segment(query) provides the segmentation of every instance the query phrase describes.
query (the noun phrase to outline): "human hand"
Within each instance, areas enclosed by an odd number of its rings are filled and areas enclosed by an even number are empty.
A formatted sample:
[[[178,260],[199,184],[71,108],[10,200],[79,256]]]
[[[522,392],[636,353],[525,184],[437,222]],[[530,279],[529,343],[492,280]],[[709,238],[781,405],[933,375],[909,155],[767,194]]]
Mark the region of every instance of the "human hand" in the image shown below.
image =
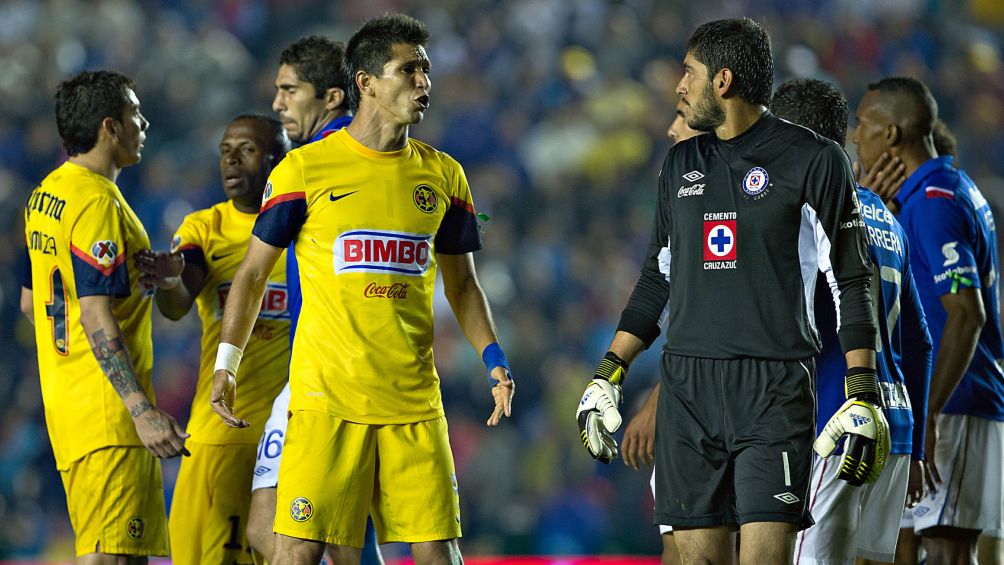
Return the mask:
[[[236,380],[235,376],[225,369],[217,369],[214,374],[213,388],[211,394],[210,401],[212,409],[221,417],[228,426],[239,428],[244,428],[249,426],[248,422],[234,415],[233,408],[236,396]]]
[[[515,391],[515,386],[514,381],[506,368],[499,366],[492,368],[491,377],[499,382],[491,388],[491,392],[494,399],[495,405],[493,412],[487,421],[487,426],[495,426],[499,424],[503,415],[507,417],[511,417],[511,406]]]
[[[175,289],[181,282],[181,275],[184,270],[185,264],[184,257],[179,253],[174,253],[142,249],[132,255],[136,267],[142,274],[140,282],[148,286],[153,286],[165,290]]]

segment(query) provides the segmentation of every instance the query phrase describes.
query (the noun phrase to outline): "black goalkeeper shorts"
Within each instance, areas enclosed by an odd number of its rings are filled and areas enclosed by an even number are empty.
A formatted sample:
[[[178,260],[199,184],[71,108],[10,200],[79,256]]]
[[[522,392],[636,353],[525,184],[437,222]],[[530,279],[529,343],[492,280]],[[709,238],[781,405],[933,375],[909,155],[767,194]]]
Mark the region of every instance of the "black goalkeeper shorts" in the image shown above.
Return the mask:
[[[656,442],[656,523],[683,529],[762,522],[794,522],[801,530],[813,524],[807,505],[815,426],[815,365],[812,358],[800,361],[774,361],[755,359],[719,360],[664,354],[662,358],[662,382],[657,413]]]

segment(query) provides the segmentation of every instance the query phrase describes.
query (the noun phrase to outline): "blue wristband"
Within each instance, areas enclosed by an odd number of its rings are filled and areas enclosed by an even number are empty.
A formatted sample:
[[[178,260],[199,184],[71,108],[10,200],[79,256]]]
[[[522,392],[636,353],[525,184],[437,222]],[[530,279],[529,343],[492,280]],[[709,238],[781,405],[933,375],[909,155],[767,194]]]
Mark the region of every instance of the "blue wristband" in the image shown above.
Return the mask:
[[[487,378],[490,389],[500,382],[490,376],[492,371],[495,367],[503,367],[509,373],[511,379],[511,371],[505,355],[501,347],[497,342],[493,342],[486,347],[482,353],[482,359],[487,371]]]

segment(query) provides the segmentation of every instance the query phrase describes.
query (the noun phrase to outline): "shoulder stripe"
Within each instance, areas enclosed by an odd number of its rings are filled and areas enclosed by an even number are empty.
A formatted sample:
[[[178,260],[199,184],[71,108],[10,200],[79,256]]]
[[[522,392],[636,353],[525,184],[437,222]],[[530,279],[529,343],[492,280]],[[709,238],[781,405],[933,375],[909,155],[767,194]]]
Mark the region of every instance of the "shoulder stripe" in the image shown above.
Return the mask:
[[[88,253],[71,244],[70,246],[72,254],[98,271],[105,276],[111,276],[115,269],[124,263],[126,258],[125,253],[119,254],[109,266],[103,267]]]
[[[264,212],[269,209],[280,203],[299,199],[306,200],[306,196],[305,192],[295,192],[291,193],[279,195],[266,202],[260,209],[259,213]]]
[[[464,200],[455,196],[451,196],[451,205],[461,208],[472,214],[476,213],[474,207],[472,203]]]
[[[934,186],[929,186],[925,188],[926,198],[941,198],[954,199],[955,195],[954,191]]]

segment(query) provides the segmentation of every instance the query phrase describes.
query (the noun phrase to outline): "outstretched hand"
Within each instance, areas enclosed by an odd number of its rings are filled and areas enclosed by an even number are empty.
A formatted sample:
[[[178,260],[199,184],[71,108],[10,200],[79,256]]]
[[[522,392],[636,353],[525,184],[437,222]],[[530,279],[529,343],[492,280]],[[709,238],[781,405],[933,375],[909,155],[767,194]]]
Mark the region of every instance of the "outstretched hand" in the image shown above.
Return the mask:
[[[184,270],[185,264],[184,257],[179,253],[174,253],[142,249],[132,255],[136,267],[142,274],[139,281],[145,285],[167,290],[175,289],[181,282],[181,275]]]
[[[499,424],[503,415],[506,417],[511,417],[511,406],[515,391],[515,385],[508,371],[504,367],[496,366],[491,373],[491,377],[499,382],[491,390],[495,405],[493,412],[487,421],[487,426],[495,426]]]
[[[215,370],[214,377],[213,388],[211,394],[210,401],[212,408],[224,421],[229,426],[239,428],[250,427],[248,422],[234,415],[233,411],[236,395],[236,377],[224,369]]]

